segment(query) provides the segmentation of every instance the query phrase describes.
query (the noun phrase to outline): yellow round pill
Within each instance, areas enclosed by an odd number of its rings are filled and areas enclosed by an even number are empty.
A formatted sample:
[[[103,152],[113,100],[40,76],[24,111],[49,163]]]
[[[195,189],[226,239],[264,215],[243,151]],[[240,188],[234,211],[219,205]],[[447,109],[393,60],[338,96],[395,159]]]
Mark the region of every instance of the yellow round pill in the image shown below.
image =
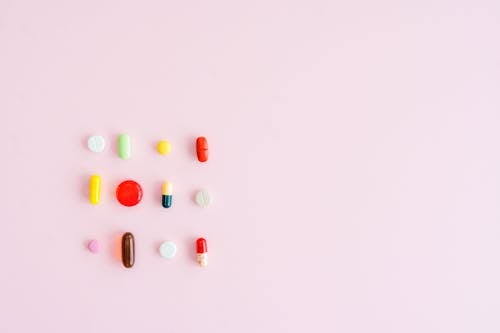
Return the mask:
[[[157,145],[157,149],[158,153],[162,155],[166,155],[170,153],[171,151],[171,144],[169,141],[163,140],[161,141],[159,141]]]

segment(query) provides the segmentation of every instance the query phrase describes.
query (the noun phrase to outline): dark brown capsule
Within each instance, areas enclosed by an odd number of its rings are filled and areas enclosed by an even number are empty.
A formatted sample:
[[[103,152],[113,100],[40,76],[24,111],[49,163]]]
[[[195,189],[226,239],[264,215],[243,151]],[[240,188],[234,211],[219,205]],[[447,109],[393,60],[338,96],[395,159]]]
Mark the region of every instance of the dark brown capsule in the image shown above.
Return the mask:
[[[135,260],[135,243],[133,234],[129,232],[126,232],[122,237],[122,261],[123,265],[127,268],[131,268],[134,264]]]

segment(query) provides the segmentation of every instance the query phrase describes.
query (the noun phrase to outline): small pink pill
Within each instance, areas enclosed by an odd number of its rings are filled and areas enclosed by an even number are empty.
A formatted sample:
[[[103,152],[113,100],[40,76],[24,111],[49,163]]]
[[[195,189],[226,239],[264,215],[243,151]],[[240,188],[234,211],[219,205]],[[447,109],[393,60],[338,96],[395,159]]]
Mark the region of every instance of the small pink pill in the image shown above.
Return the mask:
[[[89,240],[88,246],[87,244],[88,250],[92,253],[98,253],[100,250],[101,246],[99,242],[100,241],[95,240],[91,240],[90,242]]]

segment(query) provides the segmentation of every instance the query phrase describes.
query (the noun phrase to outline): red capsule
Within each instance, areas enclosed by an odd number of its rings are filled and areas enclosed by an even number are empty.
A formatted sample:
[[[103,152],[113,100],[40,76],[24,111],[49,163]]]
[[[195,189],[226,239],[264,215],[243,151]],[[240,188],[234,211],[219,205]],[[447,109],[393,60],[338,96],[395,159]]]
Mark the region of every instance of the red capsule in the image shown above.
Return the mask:
[[[198,137],[196,141],[196,147],[197,157],[200,162],[206,162],[208,159],[208,143],[205,137]]]
[[[203,238],[199,238],[196,242],[197,261],[200,266],[203,267],[207,267],[208,265],[208,259],[207,244],[205,239]]]
[[[205,239],[203,238],[198,238],[196,242],[196,250],[198,254],[205,253],[207,252],[207,244]]]

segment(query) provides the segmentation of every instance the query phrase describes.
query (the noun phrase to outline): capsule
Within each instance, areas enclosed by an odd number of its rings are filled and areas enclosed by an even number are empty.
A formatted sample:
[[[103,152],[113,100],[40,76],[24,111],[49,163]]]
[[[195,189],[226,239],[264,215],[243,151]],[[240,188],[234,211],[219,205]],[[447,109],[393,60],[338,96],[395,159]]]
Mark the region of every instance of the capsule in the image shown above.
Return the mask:
[[[135,261],[135,242],[133,234],[129,232],[127,232],[123,234],[122,239],[122,262],[125,268],[130,268],[134,265]]]
[[[162,185],[162,206],[165,208],[170,208],[172,205],[172,184],[169,182],[164,182]]]
[[[196,147],[197,157],[200,162],[206,162],[208,159],[208,143],[206,138],[204,137],[198,137],[196,141]]]
[[[125,159],[129,159],[131,155],[131,149],[130,136],[126,134],[121,134],[118,138],[118,154],[120,158]]]
[[[208,265],[208,259],[207,244],[205,239],[203,238],[198,238],[196,242],[197,261],[198,263],[201,267],[207,267]]]
[[[98,204],[100,201],[100,194],[101,180],[99,175],[91,175],[89,183],[89,199],[90,203],[94,204]]]

